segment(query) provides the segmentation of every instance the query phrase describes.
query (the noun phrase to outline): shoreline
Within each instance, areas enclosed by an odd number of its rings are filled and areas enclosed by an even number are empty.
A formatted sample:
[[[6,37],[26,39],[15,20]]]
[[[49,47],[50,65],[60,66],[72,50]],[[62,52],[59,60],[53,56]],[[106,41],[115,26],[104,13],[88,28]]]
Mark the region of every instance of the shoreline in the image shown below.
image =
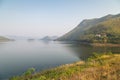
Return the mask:
[[[29,80],[27,79],[32,80],[74,80],[76,78],[78,80],[87,80],[89,76],[89,79],[94,80],[98,79],[98,76],[100,80],[104,79],[108,80],[109,79],[117,79],[120,77],[118,76],[119,72],[118,70],[120,70],[120,69],[118,65],[120,65],[119,60],[120,62],[120,54],[105,54],[103,55],[99,55],[93,58],[92,57],[87,61],[79,61],[69,64],[62,65],[55,68],[50,69],[42,71],[43,72],[39,72],[32,74],[27,75],[15,76],[10,79],[11,80]],[[97,76],[94,76],[95,75]]]
[[[15,41],[14,39],[11,39],[7,40],[0,40],[0,42],[4,42]]]
[[[88,44],[92,46],[105,47],[103,46],[110,47],[120,47],[120,44],[116,44],[108,43],[103,44],[105,43],[91,43],[93,44]]]
[[[93,43],[87,42],[75,41],[59,41],[61,42],[70,43],[74,43],[86,45],[92,46],[103,47],[120,47],[120,44],[108,43]]]

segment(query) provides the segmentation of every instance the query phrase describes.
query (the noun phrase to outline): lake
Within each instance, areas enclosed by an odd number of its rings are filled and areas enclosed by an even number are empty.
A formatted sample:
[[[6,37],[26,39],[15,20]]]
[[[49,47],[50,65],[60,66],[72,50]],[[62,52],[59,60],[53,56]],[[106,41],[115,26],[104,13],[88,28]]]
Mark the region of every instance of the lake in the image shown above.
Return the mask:
[[[107,52],[120,53],[120,47],[95,47],[84,45],[82,45],[75,43],[51,41],[41,41],[37,40],[33,41],[21,40],[17,40],[19,41],[4,42],[0,42],[0,80],[6,80],[10,77],[15,75],[19,75],[26,71],[28,68],[32,68],[32,67],[36,69],[36,71],[39,71],[55,67],[61,65],[75,62],[81,60],[85,59],[90,56],[93,52]]]

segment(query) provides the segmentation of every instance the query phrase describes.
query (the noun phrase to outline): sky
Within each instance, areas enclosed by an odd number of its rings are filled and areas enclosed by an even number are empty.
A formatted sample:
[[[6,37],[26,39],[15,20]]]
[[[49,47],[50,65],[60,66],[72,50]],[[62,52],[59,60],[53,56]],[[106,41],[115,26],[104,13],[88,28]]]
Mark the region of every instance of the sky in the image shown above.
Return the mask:
[[[116,14],[120,13],[120,0],[0,0],[0,35],[7,35],[26,36],[33,36],[37,37],[50,36],[60,36],[66,33],[74,28],[84,19],[98,18],[104,16],[108,14]]]

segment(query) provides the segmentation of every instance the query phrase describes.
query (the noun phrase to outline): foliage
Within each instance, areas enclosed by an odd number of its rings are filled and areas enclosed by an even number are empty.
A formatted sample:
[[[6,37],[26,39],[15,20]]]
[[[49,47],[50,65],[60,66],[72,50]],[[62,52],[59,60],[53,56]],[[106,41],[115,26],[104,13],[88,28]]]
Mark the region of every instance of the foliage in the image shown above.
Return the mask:
[[[35,68],[30,68],[25,72],[22,74],[25,75],[25,76],[33,74],[35,72]]]

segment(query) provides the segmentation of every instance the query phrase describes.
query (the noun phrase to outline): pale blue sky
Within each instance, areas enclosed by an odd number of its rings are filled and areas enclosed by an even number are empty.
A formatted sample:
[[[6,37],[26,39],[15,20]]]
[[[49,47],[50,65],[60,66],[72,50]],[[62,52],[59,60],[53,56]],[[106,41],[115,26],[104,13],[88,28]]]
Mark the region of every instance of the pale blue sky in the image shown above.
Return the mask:
[[[120,13],[120,0],[0,0],[0,35],[11,35],[30,36],[37,36],[42,37],[46,35],[51,35],[49,36],[56,35],[60,36],[62,35],[69,31],[78,25],[82,20],[88,18],[86,19],[100,17],[104,16],[108,14],[116,14]]]

